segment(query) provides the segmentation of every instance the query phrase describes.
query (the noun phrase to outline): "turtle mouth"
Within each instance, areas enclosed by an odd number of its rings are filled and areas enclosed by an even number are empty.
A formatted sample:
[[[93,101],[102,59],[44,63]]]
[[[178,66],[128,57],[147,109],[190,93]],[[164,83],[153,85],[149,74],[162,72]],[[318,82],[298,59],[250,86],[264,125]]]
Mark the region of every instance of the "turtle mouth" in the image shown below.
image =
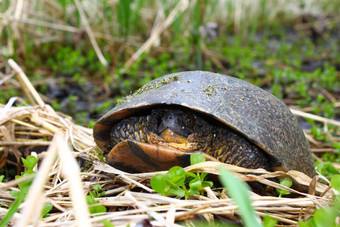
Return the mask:
[[[168,128],[161,133],[162,134],[149,133],[147,137],[147,143],[151,145],[156,145],[155,147],[160,150],[170,148],[168,149],[173,149],[177,151],[184,152],[193,152],[197,151],[201,148],[201,144],[196,140],[194,135],[190,135],[187,137],[181,135],[175,132]]]
[[[186,137],[177,133],[172,130],[168,128],[166,128],[159,136],[165,141],[169,143],[174,143],[183,144],[188,142],[188,137]]]
[[[193,129],[193,125],[188,125],[185,119],[190,118],[181,110],[171,109],[167,109],[160,118],[159,120],[160,120],[159,124],[157,127],[157,134],[159,135],[163,134],[170,135],[177,137],[177,135],[182,137],[184,138],[189,136],[194,131]],[[174,133],[169,133],[169,129],[172,132]]]

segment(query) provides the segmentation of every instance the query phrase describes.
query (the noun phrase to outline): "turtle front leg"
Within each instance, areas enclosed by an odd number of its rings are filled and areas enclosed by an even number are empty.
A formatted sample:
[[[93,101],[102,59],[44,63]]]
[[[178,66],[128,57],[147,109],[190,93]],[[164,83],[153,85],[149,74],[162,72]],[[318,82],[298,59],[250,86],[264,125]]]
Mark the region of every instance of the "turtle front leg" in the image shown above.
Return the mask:
[[[269,157],[265,152],[261,150],[255,145],[251,143],[240,135],[225,129],[220,129],[214,138],[213,147],[209,154],[213,156],[222,162],[248,168],[254,169],[259,168],[263,168],[269,170],[271,169],[269,162]]]
[[[148,128],[150,124],[150,115],[146,115],[144,116],[130,117],[122,120],[118,122],[113,126],[112,127],[110,135],[111,140],[110,141],[111,143],[109,148],[108,151],[112,149],[114,146],[123,141],[129,139],[135,140],[141,142],[146,142],[147,140],[147,135],[149,130]]]

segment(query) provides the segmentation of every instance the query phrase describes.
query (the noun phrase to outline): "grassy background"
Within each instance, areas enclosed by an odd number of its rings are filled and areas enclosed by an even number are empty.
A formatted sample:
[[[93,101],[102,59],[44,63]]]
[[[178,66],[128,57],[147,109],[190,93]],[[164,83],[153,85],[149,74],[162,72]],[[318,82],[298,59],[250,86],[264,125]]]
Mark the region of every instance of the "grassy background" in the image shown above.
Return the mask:
[[[324,114],[328,117],[336,117],[331,104],[326,102],[320,88],[332,92],[339,87],[339,19],[340,1],[270,1],[264,0],[252,1],[248,0],[234,1],[145,1],[136,0],[110,1],[74,1],[69,0],[47,1],[15,1],[5,0],[0,3],[2,24],[1,28],[1,59],[13,58],[22,66],[41,93],[46,94],[45,99],[56,108],[75,116],[78,121],[84,124],[91,119],[95,119],[103,112],[112,107],[116,98],[128,94],[153,78],[172,72],[200,69],[228,74],[248,81],[269,90],[280,98],[294,99],[287,102],[304,106],[322,105],[312,111],[317,114]],[[132,56],[158,28],[164,27],[164,23],[172,13],[174,18],[152,44],[150,49],[139,56],[127,68],[127,63]],[[13,87],[8,86],[1,89],[0,100],[3,104],[18,92]],[[211,22],[215,25],[218,32],[206,29]],[[90,41],[90,37],[94,37],[95,43]]]

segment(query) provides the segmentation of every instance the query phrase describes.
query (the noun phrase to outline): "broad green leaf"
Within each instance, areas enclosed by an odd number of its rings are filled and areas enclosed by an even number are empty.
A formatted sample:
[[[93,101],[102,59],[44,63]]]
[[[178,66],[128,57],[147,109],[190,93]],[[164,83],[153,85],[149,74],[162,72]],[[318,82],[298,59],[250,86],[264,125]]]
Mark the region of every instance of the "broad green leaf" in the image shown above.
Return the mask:
[[[156,191],[158,193],[163,193],[165,189],[166,189],[168,185],[167,184],[166,177],[164,175],[160,174],[156,174],[155,176],[151,178],[150,182],[152,189]]]
[[[28,170],[30,165],[29,162],[27,160],[22,157],[21,159],[24,165]]]
[[[189,172],[185,172],[185,174],[189,177],[193,178],[197,178],[197,175],[195,173]]]
[[[204,162],[206,161],[205,157],[201,154],[197,153],[194,153],[190,155],[190,161],[191,165],[193,165],[199,163]]]
[[[94,198],[93,196],[89,195],[87,197],[86,195],[86,200],[89,206],[90,205],[98,203]]]
[[[96,197],[96,193],[93,191],[91,191],[89,192],[90,196],[95,197]]]
[[[340,193],[340,175],[333,175],[331,179],[331,186]]]
[[[219,178],[224,187],[227,189],[228,193],[237,205],[242,219],[246,227],[259,227],[261,226],[258,215],[255,212],[251,204],[250,196],[249,191],[250,189],[248,185],[240,180],[232,174],[232,173],[221,167],[220,168],[219,170],[221,175],[220,174]]]
[[[263,226],[266,227],[275,227],[277,225],[278,221],[278,220],[271,217],[267,215],[268,216],[264,216],[263,221]]]
[[[34,171],[30,169],[26,170],[23,174],[22,172],[22,176],[26,176],[31,174],[35,174],[35,171]]]
[[[197,190],[193,189],[189,191],[189,195],[200,195],[200,192]],[[186,197],[186,199],[187,199],[187,198]]]
[[[92,214],[98,213],[102,213],[106,212],[106,207],[101,205],[97,205],[99,206],[93,206],[89,207],[89,212]],[[94,197],[90,195],[88,195],[86,196],[86,200],[88,204],[89,205],[93,205],[99,203],[99,201],[96,201]]]
[[[35,156],[27,156],[26,159],[22,158],[21,159],[23,163],[28,170],[33,170],[34,166],[37,164],[38,160]]]
[[[185,170],[181,167],[177,166],[175,166],[171,168],[166,175],[167,179],[172,183],[175,185],[173,186],[179,186],[183,184],[185,180],[186,176],[185,174]]]
[[[93,191],[98,192],[101,190],[101,185],[99,184],[97,184],[93,186],[92,189]]]
[[[317,210],[316,210],[314,214],[314,223],[319,227],[334,227],[336,226],[335,221],[337,213],[335,209],[333,208],[321,208]]]
[[[104,226],[105,227],[114,227],[114,226],[110,221],[106,220],[102,220],[102,222]]]
[[[280,179],[280,184],[286,186],[287,187],[291,187],[292,185],[292,180],[289,178],[283,178],[285,179]]]
[[[314,225],[309,221],[300,222],[302,221],[298,222],[298,226],[301,227],[314,227]]]
[[[169,195],[174,195],[180,197],[184,197],[185,195],[185,191],[183,189],[179,188],[170,188],[168,192]]]
[[[205,179],[208,174],[208,173],[203,172],[203,173],[200,174],[200,177],[202,181]]]
[[[302,222],[298,222],[299,227],[336,227],[335,221],[337,213],[337,210],[333,207],[331,208],[321,208],[315,211],[314,216],[306,221]]]
[[[48,213],[52,210],[53,206],[52,204],[48,203],[46,203],[46,205],[45,203],[41,214],[41,218],[44,218],[49,216],[49,215]]]
[[[101,213],[105,213],[107,210],[105,206],[99,205],[97,206],[95,206],[89,207],[89,212],[92,214]]]
[[[203,189],[201,181],[198,179],[194,179],[189,182],[189,186],[191,190],[195,190],[199,191]]]
[[[202,188],[208,187],[212,187],[213,186],[213,182],[211,181],[203,181],[202,186]]]
[[[292,180],[289,178],[283,178],[285,179],[280,179],[280,184],[287,187],[291,187],[292,185]],[[287,195],[291,193],[288,191],[276,188],[276,190],[279,194],[279,198],[280,197],[283,195]]]

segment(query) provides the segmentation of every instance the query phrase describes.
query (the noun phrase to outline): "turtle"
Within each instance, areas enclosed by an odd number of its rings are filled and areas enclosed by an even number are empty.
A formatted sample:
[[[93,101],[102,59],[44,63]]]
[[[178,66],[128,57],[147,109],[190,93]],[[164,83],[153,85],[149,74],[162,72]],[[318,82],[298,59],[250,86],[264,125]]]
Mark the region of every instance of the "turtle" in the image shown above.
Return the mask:
[[[311,177],[315,176],[315,167],[311,151],[306,138],[296,118],[282,101],[266,91],[241,79],[221,74],[203,71],[186,71],[166,75],[153,80],[142,87],[99,119],[95,124],[93,133],[96,144],[102,149],[110,165],[124,171],[131,172],[146,172],[166,170],[175,165],[186,166],[190,164],[190,154],[195,153],[202,153],[207,160],[218,161],[253,169],[261,168],[271,171],[279,170],[283,171],[296,170],[302,172]]]

